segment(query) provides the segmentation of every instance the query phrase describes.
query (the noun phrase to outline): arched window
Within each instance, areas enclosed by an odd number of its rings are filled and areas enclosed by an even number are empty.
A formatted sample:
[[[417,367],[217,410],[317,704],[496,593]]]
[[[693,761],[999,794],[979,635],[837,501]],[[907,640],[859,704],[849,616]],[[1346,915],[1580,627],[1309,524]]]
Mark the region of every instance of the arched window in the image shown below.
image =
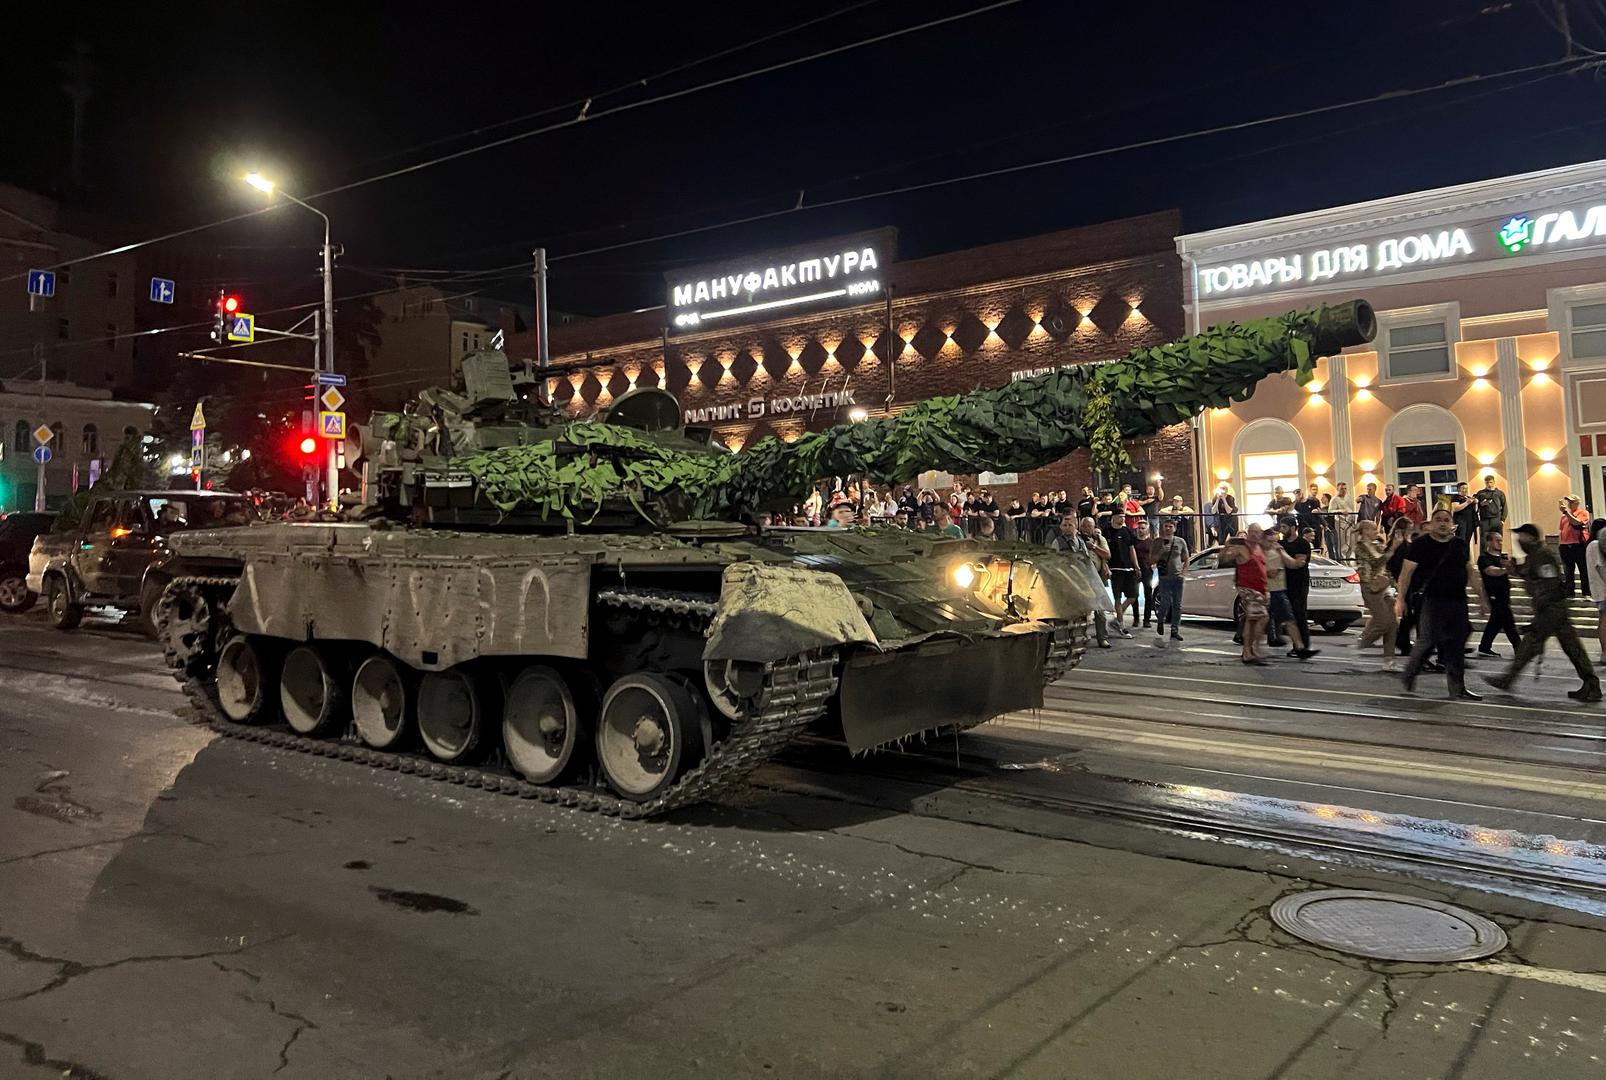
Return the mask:
[[[1392,481],[1402,489],[1409,484],[1419,484],[1435,499],[1453,493],[1457,482],[1467,477],[1462,464],[1467,461],[1464,431],[1458,419],[1446,409],[1432,404],[1417,404],[1406,407],[1389,420],[1384,432],[1385,469]]]
[[[63,438],[64,430],[64,426],[62,422],[58,420],[50,425],[50,428],[53,433],[53,437],[51,441],[52,449],[59,454],[64,451],[65,445]]]
[[[1261,418],[1245,426],[1234,439],[1233,454],[1237,478],[1237,500],[1246,522],[1258,521],[1268,525],[1272,520],[1263,514],[1279,488],[1296,499],[1304,485],[1304,442],[1293,425],[1281,419]]]
[[[99,455],[98,430],[95,424],[91,423],[83,425],[81,436],[81,451],[84,456],[92,458]]]
[[[31,428],[28,421],[19,419],[15,424],[13,438],[13,450],[20,453],[28,453],[31,439]]]

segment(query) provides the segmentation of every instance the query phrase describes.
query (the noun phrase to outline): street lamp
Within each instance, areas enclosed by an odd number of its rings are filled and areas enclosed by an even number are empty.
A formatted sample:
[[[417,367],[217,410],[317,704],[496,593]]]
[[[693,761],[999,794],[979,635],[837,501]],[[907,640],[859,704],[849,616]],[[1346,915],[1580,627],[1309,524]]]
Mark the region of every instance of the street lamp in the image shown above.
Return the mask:
[[[288,201],[316,214],[322,219],[324,225],[323,258],[322,272],[324,309],[323,324],[323,363],[329,372],[335,371],[333,278],[332,271],[332,248],[330,240],[330,221],[325,213],[275,184],[272,180],[257,172],[251,172],[242,177],[247,184],[266,195],[272,195],[275,191]],[[328,494],[331,504],[337,509],[338,489],[337,449],[333,440],[327,440],[327,478]]]

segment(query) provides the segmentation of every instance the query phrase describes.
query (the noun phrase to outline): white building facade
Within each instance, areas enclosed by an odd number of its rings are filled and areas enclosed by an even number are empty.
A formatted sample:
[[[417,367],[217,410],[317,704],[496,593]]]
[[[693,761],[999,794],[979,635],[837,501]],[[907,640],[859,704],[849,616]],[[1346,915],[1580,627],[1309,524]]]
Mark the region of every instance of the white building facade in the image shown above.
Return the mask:
[[[1313,482],[1329,492],[1342,480],[1356,493],[1367,483],[1424,483],[1438,495],[1462,480],[1479,487],[1488,474],[1509,494],[1512,525],[1531,520],[1554,533],[1560,497],[1577,492],[1596,515],[1606,515],[1606,165],[1605,161],[1445,188],[1181,236],[1176,247],[1184,262],[1186,311],[1191,330],[1361,297],[1380,315],[1376,341],[1319,362],[1315,381],[1302,388],[1288,375],[1266,380],[1249,401],[1202,415],[1197,422],[1199,476],[1206,491],[1227,482],[1246,511],[1259,511],[1274,487],[1303,488]]]

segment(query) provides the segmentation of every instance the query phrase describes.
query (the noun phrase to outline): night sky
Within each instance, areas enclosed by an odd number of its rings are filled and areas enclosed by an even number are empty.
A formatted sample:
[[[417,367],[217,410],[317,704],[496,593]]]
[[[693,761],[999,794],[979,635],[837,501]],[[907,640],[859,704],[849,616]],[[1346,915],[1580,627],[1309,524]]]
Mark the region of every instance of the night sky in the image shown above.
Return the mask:
[[[995,178],[857,202],[590,256],[573,252],[785,208],[836,199],[1557,60],[1566,54],[1553,3],[1423,0],[1373,4],[1090,4],[1034,0],[612,117],[606,109],[984,6],[983,0],[738,4],[325,3],[264,5],[50,4],[48,16],[8,14],[0,70],[7,110],[0,140],[0,179],[60,193],[141,235],[215,219],[259,205],[236,177],[259,166],[303,196],[577,113],[578,108],[508,124],[524,114],[594,96],[587,123],[323,199],[351,268],[490,268],[523,261],[543,241],[553,257],[553,306],[595,314],[660,303],[663,271],[677,265],[879,225],[897,226],[904,258],[1174,206],[1195,230],[1606,156],[1606,82],[1594,72],[1541,72]],[[72,192],[67,174],[69,111],[57,65],[82,45],[91,65],[83,188]],[[282,212],[210,231],[198,242],[249,247],[314,243],[318,226],[310,214]],[[1571,0],[1565,5],[1580,57],[1606,45],[1606,2]],[[482,286],[524,299],[528,288],[516,273]],[[645,87],[617,88],[686,64]],[[748,45],[813,18],[815,25]]]

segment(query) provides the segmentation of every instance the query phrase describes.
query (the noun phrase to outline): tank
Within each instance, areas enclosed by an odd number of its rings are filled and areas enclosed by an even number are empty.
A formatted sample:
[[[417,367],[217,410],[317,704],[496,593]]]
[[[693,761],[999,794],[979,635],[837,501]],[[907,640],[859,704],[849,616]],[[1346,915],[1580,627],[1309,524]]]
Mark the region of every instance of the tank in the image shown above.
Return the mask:
[[[203,718],[224,734],[629,817],[657,814],[716,796],[808,730],[826,732],[857,754],[925,736],[956,734],[1007,712],[1042,706],[1043,688],[1078,662],[1090,613],[1109,603],[1090,555],[1025,544],[946,538],[888,528],[800,529],[759,525],[765,505],[798,499],[818,477],[855,474],[897,484],[931,468],[960,473],[1032,469],[1083,446],[1111,465],[1122,442],[1249,395],[1265,375],[1288,370],[1307,380],[1316,357],[1372,338],[1372,310],[1362,301],[1208,331],[1104,364],[1081,365],[984,391],[921,402],[890,418],[841,426],[788,443],[768,438],[735,455],[679,421],[679,404],[663,390],[634,390],[589,421],[562,423],[544,405],[521,398],[501,353],[470,357],[462,391],[429,390],[405,413],[375,416],[348,452],[363,461],[364,495],[347,519],[177,534],[157,622],[165,657]]]

